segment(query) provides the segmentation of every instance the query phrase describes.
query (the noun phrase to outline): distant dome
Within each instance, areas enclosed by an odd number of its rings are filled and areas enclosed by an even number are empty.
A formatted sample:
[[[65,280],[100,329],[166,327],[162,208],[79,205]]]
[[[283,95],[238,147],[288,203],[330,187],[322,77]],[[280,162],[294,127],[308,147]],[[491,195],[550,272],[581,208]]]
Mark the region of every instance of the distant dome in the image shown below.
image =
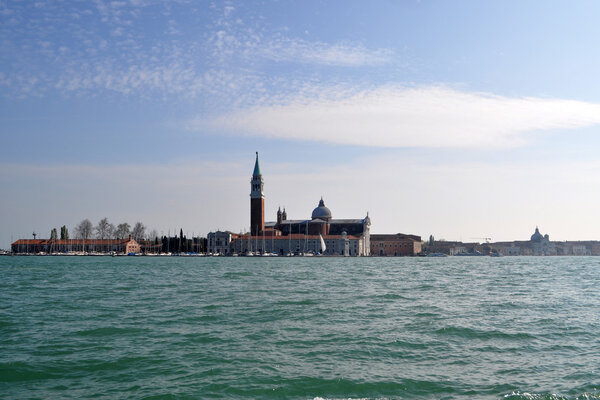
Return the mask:
[[[332,218],[331,211],[326,207],[322,198],[321,199],[318,206],[318,207],[313,210],[312,214],[312,218],[313,220],[319,218],[317,219],[329,220]]]
[[[538,227],[537,226],[535,232],[531,237],[531,241],[534,242],[541,242],[544,237],[543,237],[539,231]]]

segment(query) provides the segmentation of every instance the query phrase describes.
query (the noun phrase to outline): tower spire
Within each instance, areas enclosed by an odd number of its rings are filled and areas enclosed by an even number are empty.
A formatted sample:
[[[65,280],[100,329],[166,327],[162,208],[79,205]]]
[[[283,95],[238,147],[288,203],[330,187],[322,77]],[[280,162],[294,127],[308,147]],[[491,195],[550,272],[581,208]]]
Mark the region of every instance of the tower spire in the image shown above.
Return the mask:
[[[253,176],[260,176],[261,174],[259,163],[258,152],[256,152],[256,159],[253,174]]]

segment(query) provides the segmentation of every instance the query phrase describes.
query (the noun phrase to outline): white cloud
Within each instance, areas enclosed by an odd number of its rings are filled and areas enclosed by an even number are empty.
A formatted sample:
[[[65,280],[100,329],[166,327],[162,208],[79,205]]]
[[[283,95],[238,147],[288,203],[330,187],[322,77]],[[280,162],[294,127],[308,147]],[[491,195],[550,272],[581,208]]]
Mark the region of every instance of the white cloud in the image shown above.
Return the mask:
[[[415,88],[389,86],[346,95],[336,88],[320,90],[323,95],[317,97],[303,96],[292,98],[279,103],[238,110],[209,119],[197,119],[189,126],[193,129],[208,130],[212,132],[329,143],[381,147],[503,147],[519,145],[528,140],[527,132],[583,127],[600,124],[600,104],[572,100],[526,97],[508,97],[482,93],[462,91],[440,86]]]

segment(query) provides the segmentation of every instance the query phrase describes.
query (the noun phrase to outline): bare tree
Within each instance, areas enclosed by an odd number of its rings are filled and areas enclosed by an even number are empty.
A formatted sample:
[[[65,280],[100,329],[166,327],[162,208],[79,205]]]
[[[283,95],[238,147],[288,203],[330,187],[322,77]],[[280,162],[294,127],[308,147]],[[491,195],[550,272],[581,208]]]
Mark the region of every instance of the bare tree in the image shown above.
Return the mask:
[[[143,223],[139,222],[137,222],[134,227],[132,231],[132,235],[135,240],[139,242],[139,241],[143,240],[145,236],[145,232],[146,228]]]
[[[110,223],[109,224],[107,230],[107,238],[112,239],[116,238],[115,237],[116,228],[115,228],[114,224]]]
[[[158,233],[156,229],[152,229],[146,236],[147,240],[154,240],[158,238]]]
[[[115,230],[115,235],[117,239],[123,239],[127,237],[130,233],[130,225],[127,223],[122,223],[117,226],[116,232]]]
[[[99,221],[98,225],[95,228],[97,238],[102,239],[106,239],[111,237],[113,233],[114,229],[114,225],[110,223],[109,223],[107,218],[103,218],[103,219]]]
[[[84,219],[76,226],[75,230],[76,236],[83,239],[87,239],[91,237],[93,232],[93,226],[90,220],[88,219]]]

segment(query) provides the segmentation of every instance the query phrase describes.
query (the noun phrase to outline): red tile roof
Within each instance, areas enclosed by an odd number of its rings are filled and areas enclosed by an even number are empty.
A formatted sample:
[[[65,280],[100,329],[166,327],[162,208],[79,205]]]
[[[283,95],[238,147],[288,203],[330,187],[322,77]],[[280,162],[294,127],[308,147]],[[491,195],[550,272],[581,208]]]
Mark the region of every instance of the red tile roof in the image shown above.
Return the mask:
[[[66,240],[60,239],[55,240],[47,239],[20,239],[12,243],[12,245],[84,245],[84,241],[86,245],[112,245],[125,244],[129,242],[129,239],[85,239],[87,240],[79,239],[70,239]]]

